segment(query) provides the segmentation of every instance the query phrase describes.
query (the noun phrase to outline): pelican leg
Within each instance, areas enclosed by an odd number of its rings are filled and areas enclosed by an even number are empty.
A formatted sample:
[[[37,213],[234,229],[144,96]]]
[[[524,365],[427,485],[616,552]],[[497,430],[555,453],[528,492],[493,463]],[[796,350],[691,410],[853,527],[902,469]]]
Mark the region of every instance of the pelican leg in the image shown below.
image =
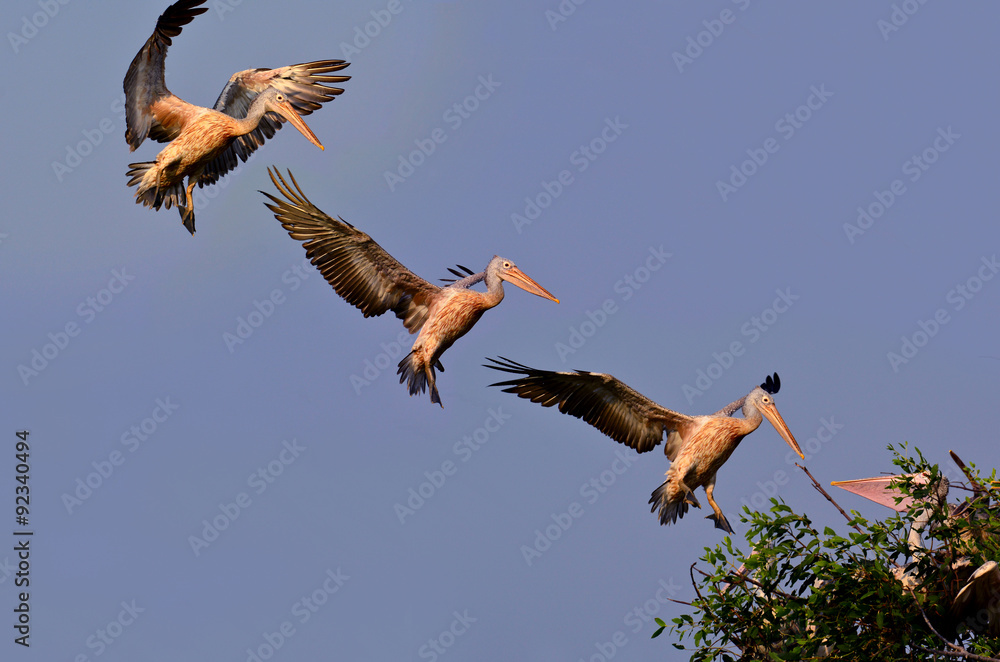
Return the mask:
[[[715,483],[715,476],[705,485],[706,494],[709,504],[714,512],[710,515],[706,516],[707,519],[712,519],[715,523],[716,528],[720,529],[729,534],[733,534],[734,532],[727,519],[714,499],[713,495]]]
[[[185,206],[179,208],[183,225],[192,235],[195,234],[195,223],[193,199],[193,189],[197,183],[195,177],[190,177],[188,185],[186,189],[186,201]]]
[[[430,392],[430,398],[432,403],[438,404],[443,408],[438,391],[436,387],[436,382],[433,365],[427,364],[425,367],[425,372],[428,385]]]

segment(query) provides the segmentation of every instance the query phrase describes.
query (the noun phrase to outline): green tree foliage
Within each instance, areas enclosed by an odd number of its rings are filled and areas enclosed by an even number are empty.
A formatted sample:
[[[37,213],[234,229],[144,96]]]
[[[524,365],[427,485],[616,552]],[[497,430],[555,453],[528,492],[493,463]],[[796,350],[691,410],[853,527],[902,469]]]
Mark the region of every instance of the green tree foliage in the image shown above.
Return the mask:
[[[915,499],[909,510],[883,520],[868,520],[852,510],[845,534],[828,527],[818,530],[808,517],[773,499],[770,512],[745,511],[740,520],[750,525],[746,537],[751,553],[745,554],[728,538],[700,558],[709,568],[707,572],[693,565],[690,573],[697,597],[690,603],[691,612],[674,619],[671,627],[659,619],[656,637],[668,627],[678,640],[674,647],[692,652],[691,660],[951,660],[997,659],[1000,649],[997,629],[1000,625],[1000,591],[994,583],[988,596],[978,596],[971,606],[956,598],[975,571],[988,561],[1000,560],[1000,483],[995,482],[996,470],[985,480],[974,467],[963,469],[977,493],[960,492],[952,483],[952,496],[970,494],[969,504],[958,509],[935,497],[942,475],[937,465],[931,465],[916,449],[916,459],[905,454],[905,444],[897,450],[890,446],[901,474],[927,473],[930,479],[923,483],[907,477],[896,482],[898,491]],[[923,537],[927,552],[913,554],[906,540],[911,526],[922,515],[930,520]],[[815,483],[838,509],[832,498]]]

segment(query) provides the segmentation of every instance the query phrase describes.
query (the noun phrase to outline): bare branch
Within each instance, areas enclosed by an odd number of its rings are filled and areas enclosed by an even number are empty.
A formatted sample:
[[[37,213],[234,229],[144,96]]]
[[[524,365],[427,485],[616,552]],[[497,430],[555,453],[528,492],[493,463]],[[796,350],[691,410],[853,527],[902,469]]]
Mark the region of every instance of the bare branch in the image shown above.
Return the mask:
[[[978,496],[986,490],[976,481],[972,473],[961,459],[957,455],[954,451],[949,450],[949,454],[954,462],[963,472],[969,481],[975,496]]]
[[[803,470],[813,483],[814,487],[832,504],[836,507],[850,524],[851,519],[841,506],[833,499],[812,475],[807,468],[797,463],[796,466]],[[851,525],[860,533],[865,533],[856,525]]]
[[[951,657],[990,662],[1000,662],[1000,658],[988,657],[968,652],[963,647],[962,652],[950,651],[926,648],[913,643],[913,647],[924,652]]]
[[[939,632],[933,626],[920,604],[912,588],[906,587],[914,600],[914,603],[917,607],[924,621],[930,630],[936,636],[953,652],[930,650],[914,644],[914,646],[926,652],[933,652],[955,657],[963,657],[972,660],[980,660],[988,662],[1000,662],[1000,659],[996,658],[981,656],[967,651],[964,647],[954,644],[949,641]]]

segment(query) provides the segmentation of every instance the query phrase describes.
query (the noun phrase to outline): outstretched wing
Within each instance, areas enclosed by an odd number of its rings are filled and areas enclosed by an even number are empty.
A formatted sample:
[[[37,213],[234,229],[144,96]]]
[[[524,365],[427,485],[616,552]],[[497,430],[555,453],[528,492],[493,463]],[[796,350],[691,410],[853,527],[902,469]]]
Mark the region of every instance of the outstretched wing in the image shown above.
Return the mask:
[[[500,356],[501,360],[489,359],[493,364],[484,367],[519,375],[517,379],[495,383],[490,386],[506,386],[503,390],[548,407],[558,404],[560,411],[582,419],[608,436],[640,453],[652,450],[662,440],[664,433],[678,432],[678,438],[692,422],[693,418],[662,407],[610,375],[583,371],[559,372],[534,369]]]
[[[250,105],[259,94],[269,88],[275,88],[284,95],[299,115],[305,116],[320,108],[322,104],[332,100],[342,93],[343,89],[329,84],[349,81],[349,76],[327,75],[345,68],[350,64],[342,60],[322,60],[272,69],[261,68],[242,71],[233,75],[220,94],[213,109],[239,119],[246,117]],[[244,161],[280,129],[285,120],[273,112],[267,112],[253,131],[232,141],[228,148],[207,166],[200,180],[200,185],[213,183],[238,165],[238,159]]]
[[[974,572],[965,586],[961,589],[956,597],[951,610],[953,620],[957,623],[965,622],[971,624],[975,623],[977,632],[985,631],[992,637],[1000,637],[1000,608],[995,597],[1000,593],[1000,566],[994,561],[988,561]]]
[[[232,75],[212,108],[236,118],[244,118],[254,98],[266,89],[273,87],[285,95],[299,115],[307,115],[320,108],[322,104],[332,100],[343,92],[342,88],[328,85],[332,83],[342,83],[350,80],[350,76],[332,76],[327,74],[347,68],[350,64],[342,60],[323,60],[270,69],[262,68],[245,70]]]
[[[411,333],[418,332],[426,319],[429,307],[440,288],[415,275],[396,260],[367,235],[341,219],[332,218],[313,205],[306,197],[289,171],[292,189],[283,176],[269,168],[271,180],[285,200],[261,191],[273,204],[265,203],[293,239],[302,241],[308,256],[339,295],[363,312],[366,317],[381,315],[391,309]]]
[[[198,15],[207,11],[206,7],[198,7],[206,0],[182,0],[169,6],[158,19],[153,33],[131,63],[124,80],[123,87],[126,97],[126,141],[133,151],[148,137],[160,142],[172,141],[181,131],[185,114],[191,106],[171,94],[164,82],[164,66],[167,49],[172,44],[172,38],[180,34],[183,26],[188,24]]]

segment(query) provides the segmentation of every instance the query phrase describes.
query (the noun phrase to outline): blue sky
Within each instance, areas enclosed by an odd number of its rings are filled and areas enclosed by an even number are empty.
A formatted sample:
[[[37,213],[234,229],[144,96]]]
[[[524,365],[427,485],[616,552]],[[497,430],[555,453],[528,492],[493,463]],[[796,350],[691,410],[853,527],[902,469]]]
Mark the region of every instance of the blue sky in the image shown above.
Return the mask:
[[[498,377],[480,364],[498,354],[541,368],[607,371],[667,407],[693,414],[714,412],[777,371],[783,383],[776,403],[821,482],[867,476],[892,469],[886,445],[908,441],[950,469],[947,451],[995,467],[997,340],[996,116],[994,5],[899,2],[771,5],[748,0],[623,6],[605,2],[420,3],[217,0],[175,39],[166,64],[169,89],[192,103],[210,106],[233,71],[331,58],[351,60],[344,94],[307,118],[325,152],[287,127],[219,185],[198,191],[198,235],[189,237],[175,211],[137,207],[124,175],[130,162],[154,159],[159,147],[148,142],[130,155],[124,137],[121,78],[167,3],[15,1],[4,14],[4,218],[0,223],[0,268],[6,324],[1,380],[5,447],[0,476],[13,522],[16,430],[30,429],[32,648],[23,652],[9,632],[0,649],[38,660],[312,659],[601,660],[686,659],[662,638],[650,642],[653,615],[670,620],[692,596],[687,567],[723,536],[698,511],[661,528],[645,503],[669,464],[659,451],[638,456],[579,421],[486,387]],[[509,287],[506,300],[445,354],[438,382],[444,410],[398,385],[394,367],[411,340],[394,317],[367,319],[335,295],[262,203],[268,164],[290,169],[315,205],[360,227],[415,273],[434,281],[456,262],[481,270],[495,253],[511,259],[562,301],[558,305]],[[715,496],[737,530],[738,509],[775,494],[819,523],[844,527],[791,461],[785,443],[767,423],[744,442],[720,472]],[[15,608],[14,535],[0,550],[0,601]],[[874,516],[887,514],[845,493],[840,502]]]

